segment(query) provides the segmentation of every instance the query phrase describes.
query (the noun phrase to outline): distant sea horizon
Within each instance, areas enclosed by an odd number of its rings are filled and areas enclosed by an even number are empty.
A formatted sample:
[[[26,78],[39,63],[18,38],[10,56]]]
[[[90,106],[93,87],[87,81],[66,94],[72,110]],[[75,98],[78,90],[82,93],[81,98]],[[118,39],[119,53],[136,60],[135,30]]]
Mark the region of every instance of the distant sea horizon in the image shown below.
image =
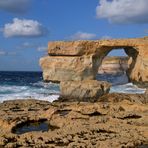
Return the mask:
[[[0,70],[0,72],[41,72],[42,74],[42,71],[36,71],[24,70]]]

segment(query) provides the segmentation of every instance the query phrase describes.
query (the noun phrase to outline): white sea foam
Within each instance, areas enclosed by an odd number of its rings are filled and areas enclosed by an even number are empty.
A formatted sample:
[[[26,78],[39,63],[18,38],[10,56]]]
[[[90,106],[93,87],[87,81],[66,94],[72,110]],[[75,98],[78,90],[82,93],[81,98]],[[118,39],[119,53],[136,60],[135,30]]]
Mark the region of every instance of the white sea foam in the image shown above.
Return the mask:
[[[2,102],[8,100],[14,100],[29,99],[34,99],[47,101],[52,102],[55,100],[57,100],[59,97],[59,95],[51,95],[47,96],[41,95],[33,95],[29,97],[28,96],[24,96],[20,94],[16,94],[18,95],[10,95],[0,96],[0,102]]]
[[[59,95],[59,86],[57,84],[49,83],[49,84],[42,82],[38,82],[27,86],[23,86],[9,85],[0,85],[0,102],[2,102],[6,100],[23,99],[34,99],[45,100],[51,102],[57,99],[58,99]]]
[[[38,81],[34,83],[32,82],[28,83],[20,83],[23,81],[19,81],[21,82],[17,84],[16,83],[10,84],[6,81],[4,84],[0,84],[0,102],[2,102],[6,100],[26,99],[31,99],[45,100],[51,102],[57,99],[58,99],[60,93],[59,86],[58,84],[50,83],[45,83],[42,81]],[[104,75],[100,75],[100,80],[107,80],[112,83],[113,86],[111,87],[110,92],[110,93],[114,92],[121,93],[127,93],[136,94],[134,93],[140,94],[144,93],[146,89],[143,89],[139,88],[131,83],[127,83],[127,77],[124,75],[118,75],[115,77],[111,75],[112,76]]]
[[[141,94],[145,93],[146,89],[144,88],[139,88],[135,85],[131,83],[126,83],[128,84],[120,85],[115,85],[111,87],[110,92],[111,93],[115,92],[122,93],[137,94]]]

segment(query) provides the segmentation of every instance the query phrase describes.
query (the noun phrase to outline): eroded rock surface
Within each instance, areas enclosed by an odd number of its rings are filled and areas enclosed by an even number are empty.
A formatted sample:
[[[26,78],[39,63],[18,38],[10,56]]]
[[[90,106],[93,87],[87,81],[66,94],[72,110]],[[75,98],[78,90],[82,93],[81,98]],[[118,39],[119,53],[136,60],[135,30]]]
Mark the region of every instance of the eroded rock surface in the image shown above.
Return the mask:
[[[111,86],[112,85],[107,82],[94,80],[86,80],[82,81],[64,81],[60,83],[61,97],[63,101],[70,101],[70,102],[75,101],[89,101],[93,102],[97,100],[97,99],[105,94],[109,93],[110,88]]]
[[[49,103],[44,101],[30,100],[8,101],[0,104],[0,147],[7,147],[11,148],[20,147],[52,147],[62,147],[66,148],[77,147],[100,148],[113,148],[129,147],[134,148],[138,146],[143,145],[148,143],[148,105],[145,99],[146,99],[144,95],[140,95],[136,96],[125,94],[127,95],[117,94],[108,94],[105,98],[99,99],[99,102],[92,103],[86,102],[61,102]],[[15,130],[23,123],[36,122],[34,123],[45,121],[49,124],[49,130],[44,132],[40,131],[27,132],[23,134],[15,134]]]

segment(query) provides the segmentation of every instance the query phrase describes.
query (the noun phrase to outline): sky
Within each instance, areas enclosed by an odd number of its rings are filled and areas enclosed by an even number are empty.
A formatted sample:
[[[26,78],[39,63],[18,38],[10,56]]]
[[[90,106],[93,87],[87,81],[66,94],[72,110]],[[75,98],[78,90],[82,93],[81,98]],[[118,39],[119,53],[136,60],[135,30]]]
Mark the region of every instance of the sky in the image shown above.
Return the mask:
[[[101,39],[124,38],[128,38],[148,36],[148,0],[61,0],[0,0],[0,71],[40,71],[41,69],[39,65],[39,59],[47,54],[47,48],[48,42],[52,41],[61,40],[90,40]],[[118,50],[120,51],[114,51],[109,55],[124,55],[124,51]]]

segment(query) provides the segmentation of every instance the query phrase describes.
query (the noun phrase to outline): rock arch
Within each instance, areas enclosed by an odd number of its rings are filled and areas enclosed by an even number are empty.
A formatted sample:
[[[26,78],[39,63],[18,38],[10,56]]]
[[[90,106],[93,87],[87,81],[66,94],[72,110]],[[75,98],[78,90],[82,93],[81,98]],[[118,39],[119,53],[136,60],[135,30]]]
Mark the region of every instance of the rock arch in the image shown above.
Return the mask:
[[[94,80],[99,67],[102,61],[102,60],[111,50],[116,49],[123,48],[129,57],[130,57],[129,62],[129,68],[127,72],[130,81],[142,86],[148,87],[148,39],[146,36],[145,38],[123,39],[100,40],[90,41],[63,41],[49,42],[48,47],[48,56],[44,57],[40,59],[40,64],[43,70],[43,77],[45,81],[61,82],[62,81],[75,81],[90,80]]]

